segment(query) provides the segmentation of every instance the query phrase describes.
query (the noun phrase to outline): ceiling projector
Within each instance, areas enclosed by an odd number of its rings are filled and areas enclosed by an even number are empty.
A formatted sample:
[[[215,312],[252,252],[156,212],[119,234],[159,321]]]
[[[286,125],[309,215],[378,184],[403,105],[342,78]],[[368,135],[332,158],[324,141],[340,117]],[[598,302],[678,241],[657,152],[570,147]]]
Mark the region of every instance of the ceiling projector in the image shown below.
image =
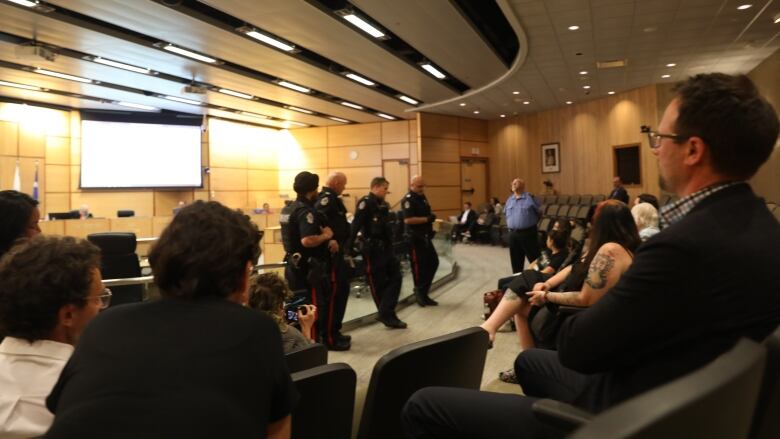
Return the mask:
[[[193,84],[189,84],[191,85],[188,85],[183,88],[183,92],[191,94],[206,94],[207,90],[207,88],[202,86],[200,86]]]
[[[53,50],[44,46],[32,44],[26,44],[24,45],[17,45],[15,48],[15,54],[17,58],[24,59],[33,59],[42,58],[54,62],[58,54]]]

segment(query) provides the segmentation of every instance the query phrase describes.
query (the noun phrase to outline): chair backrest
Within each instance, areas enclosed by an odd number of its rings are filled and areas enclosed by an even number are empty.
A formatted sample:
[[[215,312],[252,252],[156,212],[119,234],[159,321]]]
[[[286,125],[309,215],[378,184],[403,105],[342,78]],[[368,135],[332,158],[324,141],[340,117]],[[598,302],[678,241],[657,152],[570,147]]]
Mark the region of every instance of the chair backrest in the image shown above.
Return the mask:
[[[606,198],[607,197],[603,194],[598,194],[594,196],[593,204],[598,203],[605,200]]]
[[[628,400],[605,411],[571,435],[570,439],[615,438],[649,439],[654,438],[747,438],[761,385],[761,381],[766,360],[766,349],[753,341],[742,339],[732,349],[699,370]]]
[[[577,214],[578,211],[581,206],[577,205],[570,205],[569,209],[566,216],[571,219],[572,219],[576,218]]]
[[[560,204],[564,205],[569,203],[569,196],[567,195],[559,195],[557,200],[558,204]]]
[[[117,217],[133,217],[135,214],[134,210],[117,210]]]
[[[780,438],[780,396],[780,326],[763,343],[767,350],[767,360],[761,392],[754,416],[750,437],[752,439],[772,439]]]
[[[580,198],[580,205],[587,206],[591,205],[593,202],[593,196],[591,195],[582,195]]]
[[[544,214],[549,216],[553,216],[557,214],[557,211],[559,207],[559,205],[555,204],[550,204],[545,207]]]
[[[538,231],[543,233],[547,233],[551,227],[552,222],[550,217],[544,217],[539,221],[538,226]]]
[[[290,373],[294,373],[327,364],[328,352],[326,347],[322,344],[318,343],[313,343],[315,344],[308,345],[285,354],[285,359]]]
[[[566,204],[562,205],[560,205],[556,214],[557,217],[566,217],[569,209],[569,206]]]
[[[88,234],[87,239],[101,249],[101,276],[105,279],[116,279],[136,277],[141,277],[140,263],[136,251],[137,242],[135,233],[113,232]],[[120,304],[139,302],[143,300],[143,285],[111,286],[112,295],[111,306],[122,305]]]
[[[358,439],[396,439],[404,436],[400,428],[400,413],[405,403],[414,392],[425,387],[434,386],[441,386],[478,389],[481,381],[488,344],[487,332],[478,327],[473,327],[450,334],[410,344],[396,349],[386,354],[378,360],[373,370],[366,396],[358,434]]]
[[[577,220],[586,221],[587,217],[587,214],[590,207],[590,205],[580,205],[578,209],[576,214],[575,217]]]
[[[558,196],[556,195],[548,195],[547,204],[556,204],[558,199]]]
[[[298,372],[292,374],[292,379],[300,396],[299,400],[292,413],[292,431],[291,438],[296,439],[319,439],[350,438],[352,431],[352,421],[354,408],[356,387],[356,373],[349,365],[342,363],[333,363]]]
[[[571,205],[575,205],[580,203],[580,199],[581,199],[580,195],[571,195],[569,198],[568,203]]]

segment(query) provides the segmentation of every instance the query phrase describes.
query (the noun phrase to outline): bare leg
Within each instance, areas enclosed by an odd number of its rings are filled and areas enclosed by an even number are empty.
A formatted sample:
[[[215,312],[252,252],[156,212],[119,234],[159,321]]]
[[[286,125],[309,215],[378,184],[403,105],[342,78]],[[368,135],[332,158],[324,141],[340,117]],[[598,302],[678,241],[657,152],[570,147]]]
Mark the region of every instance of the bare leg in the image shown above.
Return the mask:
[[[484,330],[488,332],[490,340],[494,341],[496,333],[501,326],[522,308],[523,304],[527,302],[510,289],[507,289],[502,299],[492,314],[481,326]]]
[[[523,301],[523,305],[519,311],[514,316],[516,330],[519,340],[520,347],[522,351],[536,347],[531,333],[528,318],[530,312],[531,306],[529,302]]]

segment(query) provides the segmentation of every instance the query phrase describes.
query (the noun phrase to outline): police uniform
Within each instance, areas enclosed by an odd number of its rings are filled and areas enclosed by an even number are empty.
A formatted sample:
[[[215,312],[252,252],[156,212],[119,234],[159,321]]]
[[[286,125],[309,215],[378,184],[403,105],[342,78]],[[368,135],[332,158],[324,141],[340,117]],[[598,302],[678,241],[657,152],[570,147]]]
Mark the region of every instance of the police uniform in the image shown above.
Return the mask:
[[[333,346],[341,339],[342,343],[341,347],[348,348],[349,338],[340,334],[349,293],[350,279],[348,266],[344,259],[345,246],[350,234],[350,226],[346,218],[347,211],[341,198],[329,187],[323,187],[318,196],[316,207],[317,211],[323,216],[326,223],[333,231],[333,238],[339,244],[339,251],[331,256],[331,260],[329,276],[329,284],[330,288],[328,301],[329,307],[322,310],[321,318],[326,318],[325,329],[323,335],[324,343]]]
[[[433,279],[439,264],[439,258],[432,242],[433,232],[432,224],[436,215],[432,215],[430,205],[425,195],[410,191],[405,196],[402,203],[404,218],[419,217],[428,217],[429,221],[422,224],[406,224],[406,233],[408,241],[412,273],[415,285],[415,294],[417,301],[421,306],[438,304],[428,297]]]
[[[366,277],[379,314],[378,319],[387,326],[397,328],[405,328],[406,324],[399,320],[395,312],[395,308],[398,302],[402,280],[399,261],[393,255],[391,238],[392,234],[389,222],[389,205],[383,200],[377,197],[372,192],[359,200],[351,228],[350,243],[354,243],[358,232],[362,233],[364,240],[362,252],[366,268]]]

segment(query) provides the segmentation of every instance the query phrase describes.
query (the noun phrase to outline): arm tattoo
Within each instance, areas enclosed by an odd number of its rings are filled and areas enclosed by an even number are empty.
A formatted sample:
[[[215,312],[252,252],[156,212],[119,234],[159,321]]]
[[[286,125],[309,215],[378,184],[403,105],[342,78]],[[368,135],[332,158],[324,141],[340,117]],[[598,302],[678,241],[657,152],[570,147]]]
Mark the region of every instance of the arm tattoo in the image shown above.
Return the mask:
[[[587,277],[585,282],[593,289],[601,289],[605,287],[607,283],[607,275],[614,266],[615,264],[615,259],[608,253],[606,254],[597,254],[591,263],[589,268]]]

